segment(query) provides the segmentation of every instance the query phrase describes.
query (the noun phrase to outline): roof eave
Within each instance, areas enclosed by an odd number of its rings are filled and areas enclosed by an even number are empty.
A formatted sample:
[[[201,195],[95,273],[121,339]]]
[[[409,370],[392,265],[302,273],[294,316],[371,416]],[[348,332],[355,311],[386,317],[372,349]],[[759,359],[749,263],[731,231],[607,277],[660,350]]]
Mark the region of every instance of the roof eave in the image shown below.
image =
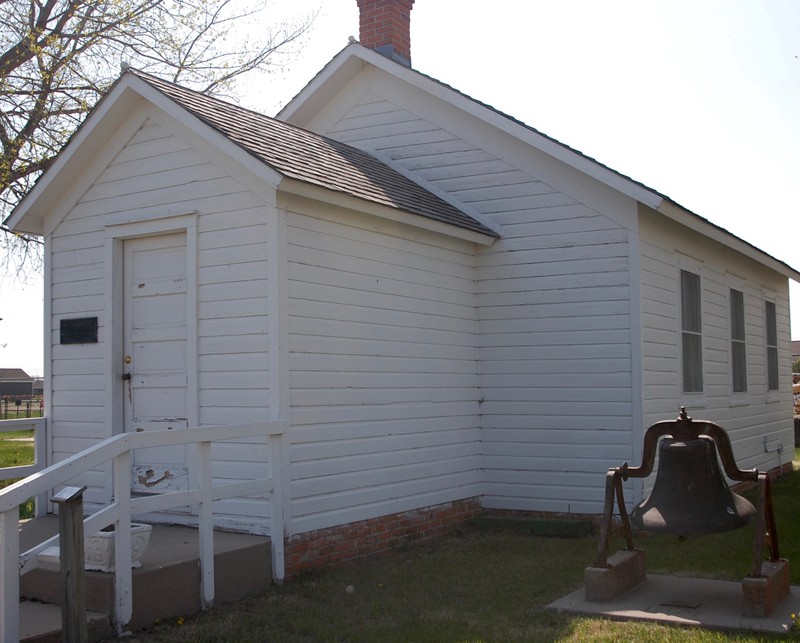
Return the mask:
[[[326,101],[336,94],[347,80],[355,76],[365,66],[366,61],[360,54],[367,49],[357,43],[351,43],[336,54],[274,117],[280,120],[294,124],[310,121],[309,116],[315,113],[314,103],[321,100]],[[316,97],[315,101],[308,102],[312,96]]]
[[[130,91],[124,75],[112,87],[98,103],[55,158],[52,164],[38,179],[30,191],[25,195],[4,222],[13,231],[41,235],[45,233],[44,224],[45,218],[57,201],[63,199],[63,190],[58,187],[74,185],[74,177],[86,167],[83,161],[93,158],[96,152],[108,139],[124,119],[124,115],[130,113],[140,101],[140,96]]]
[[[505,114],[460,92],[456,89],[413,69],[400,65],[355,42],[341,50],[292,100],[279,114],[279,118],[302,126],[311,119],[319,99],[331,95],[367,64],[377,67],[518,139],[523,141],[636,201],[761,263],[795,281],[800,282],[800,272],[719,226],[681,206],[659,192],[622,174]]]
[[[628,196],[655,209],[664,197],[656,191],[651,189],[554,139],[547,136],[511,117],[425,74],[395,62],[376,52],[357,43],[353,43],[341,50],[275,117],[300,126],[307,126],[316,112],[316,106],[332,97],[346,83],[368,64],[385,71],[478,119],[518,139],[522,140],[566,164]]]
[[[5,221],[8,227],[15,231],[39,235],[46,234],[45,219],[55,206],[71,200],[66,194],[80,188],[74,180],[96,156],[98,152],[124,124],[127,116],[139,105],[148,102],[203,139],[226,154],[241,166],[273,186],[280,180],[280,174],[268,165],[255,158],[225,136],[195,116],[133,72],[123,74],[100,101],[57,156],[49,169],[40,176],[35,185],[16,207]]]
[[[785,263],[721,227],[681,206],[670,199],[663,198],[658,206],[653,209],[657,212],[684,226],[697,232],[775,271],[796,282],[800,283],[800,271]]]
[[[303,197],[324,203],[369,214],[373,216],[471,242],[484,246],[491,246],[498,238],[494,236],[474,231],[423,216],[419,214],[381,204],[320,186],[288,177],[284,177],[278,185],[279,192]]]

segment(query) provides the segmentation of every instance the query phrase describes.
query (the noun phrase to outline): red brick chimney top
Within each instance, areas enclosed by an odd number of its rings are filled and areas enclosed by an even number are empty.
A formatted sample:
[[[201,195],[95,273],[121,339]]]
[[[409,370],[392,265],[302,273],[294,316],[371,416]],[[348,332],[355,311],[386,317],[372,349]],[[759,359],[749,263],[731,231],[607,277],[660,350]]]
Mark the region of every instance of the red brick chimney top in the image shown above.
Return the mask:
[[[411,67],[410,44],[410,15],[414,0],[357,0],[360,13],[360,43],[406,66]]]

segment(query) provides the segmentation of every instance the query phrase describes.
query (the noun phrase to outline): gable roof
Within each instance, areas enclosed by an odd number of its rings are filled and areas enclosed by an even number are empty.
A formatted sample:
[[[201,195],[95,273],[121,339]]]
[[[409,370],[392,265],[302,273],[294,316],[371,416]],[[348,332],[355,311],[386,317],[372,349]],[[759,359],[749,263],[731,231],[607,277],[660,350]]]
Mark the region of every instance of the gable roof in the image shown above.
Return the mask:
[[[284,176],[384,205],[401,209],[444,223],[496,237],[497,233],[420,186],[373,156],[355,147],[215,98],[188,89],[143,73],[130,71],[239,145],[246,151],[269,165]]]
[[[23,380],[28,381],[32,379],[23,369],[15,368],[0,368],[0,380]]]
[[[138,71],[128,68],[102,100],[101,104],[131,77],[140,80],[218,132],[245,152],[270,167],[284,177],[413,214],[492,238],[499,236],[495,231],[453,206],[366,152],[318,134]],[[24,216],[29,202],[35,199],[39,181],[9,217],[7,223],[14,229]],[[81,127],[81,130],[92,120],[97,105]]]
[[[651,208],[660,214],[743,254],[800,283],[800,272],[722,227],[680,205],[665,195],[575,149],[507,114],[415,69],[400,64],[354,41],[343,49],[278,113],[277,118],[299,125],[309,124],[321,105],[327,102],[351,79],[369,65],[379,69],[502,131],[635,200]]]

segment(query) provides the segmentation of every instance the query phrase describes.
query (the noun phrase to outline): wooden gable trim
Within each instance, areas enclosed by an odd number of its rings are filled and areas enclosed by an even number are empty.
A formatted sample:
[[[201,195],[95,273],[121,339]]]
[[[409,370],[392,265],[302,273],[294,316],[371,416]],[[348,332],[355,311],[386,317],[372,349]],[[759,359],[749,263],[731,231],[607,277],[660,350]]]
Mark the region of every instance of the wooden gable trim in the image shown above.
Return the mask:
[[[654,192],[572,149],[473,99],[442,83],[411,69],[393,62],[385,57],[354,42],[341,51],[296,97],[279,112],[277,118],[301,126],[307,126],[320,106],[332,98],[338,89],[355,76],[360,70],[368,65],[375,67],[421,90],[466,113],[488,123],[492,126],[513,136],[650,207],[657,207],[664,197]],[[361,64],[354,64],[351,59],[358,59]]]
[[[361,71],[369,67],[381,70],[391,77],[406,83],[477,119],[554,158],[645,206],[751,258],[787,277],[800,282],[800,272],[711,222],[683,207],[661,194],[625,176],[494,109],[457,91],[449,86],[412,69],[397,64],[357,43],[353,43],[344,48],[278,114],[278,118],[300,126],[313,128],[321,124],[315,118],[329,102],[334,101],[338,92]],[[394,167],[391,161],[383,159],[387,164]]]
[[[141,125],[144,120],[143,101],[136,93],[121,89],[112,101],[100,101],[92,114],[74,134],[68,143],[56,157],[52,165],[39,178],[34,186],[16,207],[6,221],[6,225],[13,230],[42,235],[55,228],[58,222],[113,157],[119,149]]]
[[[654,210],[660,214],[667,217],[684,226],[699,233],[708,238],[734,250],[747,257],[790,279],[800,283],[800,271],[777,259],[724,229],[666,199]]]
[[[141,126],[147,117],[152,118],[178,135],[189,138],[189,142],[251,188],[258,188],[260,192],[273,190],[281,178],[280,174],[247,152],[132,73],[125,73],[97,105],[56,158],[53,164],[40,178],[7,219],[6,224],[13,230],[43,235],[53,230],[116,154]]]

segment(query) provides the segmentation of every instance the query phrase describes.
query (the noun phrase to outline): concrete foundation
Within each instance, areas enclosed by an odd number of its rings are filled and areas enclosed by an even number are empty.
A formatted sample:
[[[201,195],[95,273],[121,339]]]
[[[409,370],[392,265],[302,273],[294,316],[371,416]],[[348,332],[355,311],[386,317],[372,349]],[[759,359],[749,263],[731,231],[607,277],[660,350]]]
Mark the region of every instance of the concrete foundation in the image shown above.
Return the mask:
[[[625,550],[614,553],[607,561],[608,567],[587,567],[584,574],[585,586],[585,600],[591,602],[608,602],[628,591],[646,579],[646,561],[644,552],[640,550]]]
[[[751,577],[742,580],[742,612],[743,616],[764,617],[770,615],[775,608],[790,592],[790,579],[789,564],[787,560],[783,559],[776,562],[762,562],[762,577],[755,578]]]
[[[741,582],[732,580],[716,580],[648,574],[647,579],[633,590],[614,600],[606,603],[585,601],[583,586],[546,607],[551,610],[561,612],[618,620],[650,621],[667,625],[694,626],[725,631],[746,631],[785,635],[792,631],[794,620],[791,615],[800,613],[800,587],[791,587],[789,595],[766,617],[750,617],[741,614]]]

